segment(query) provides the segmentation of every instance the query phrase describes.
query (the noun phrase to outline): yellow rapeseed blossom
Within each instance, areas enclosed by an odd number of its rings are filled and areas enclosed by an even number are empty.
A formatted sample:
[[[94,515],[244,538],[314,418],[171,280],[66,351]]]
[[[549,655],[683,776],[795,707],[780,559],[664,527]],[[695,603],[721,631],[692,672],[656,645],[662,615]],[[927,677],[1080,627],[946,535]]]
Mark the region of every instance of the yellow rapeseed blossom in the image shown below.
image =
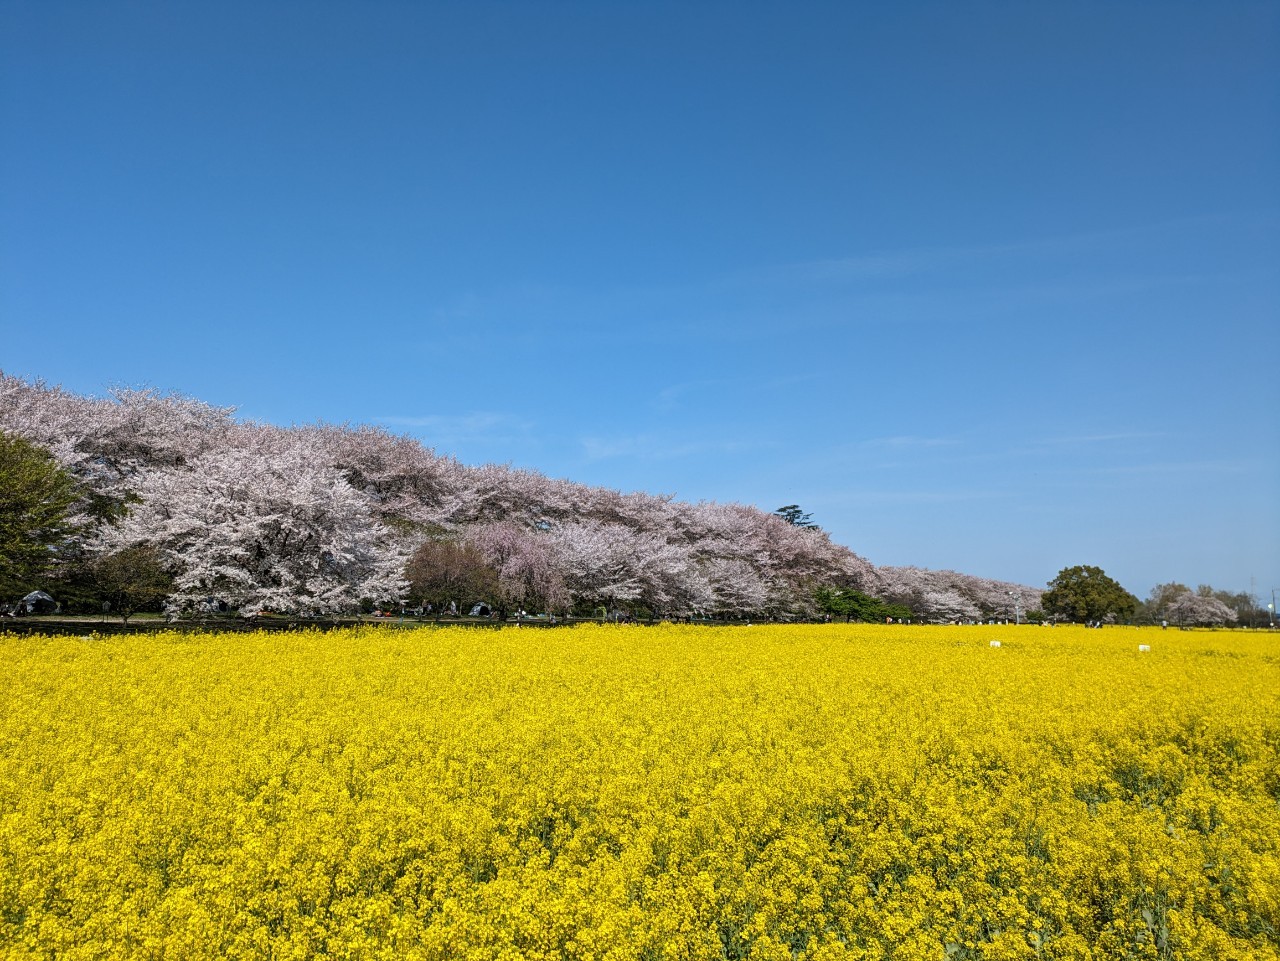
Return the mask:
[[[93,638],[0,636],[0,957],[76,959],[650,959],[899,959],[903,960],[1280,959],[1280,653],[1276,637],[1260,633],[1018,627],[770,626],[718,629],[666,625],[535,630],[392,630]]]

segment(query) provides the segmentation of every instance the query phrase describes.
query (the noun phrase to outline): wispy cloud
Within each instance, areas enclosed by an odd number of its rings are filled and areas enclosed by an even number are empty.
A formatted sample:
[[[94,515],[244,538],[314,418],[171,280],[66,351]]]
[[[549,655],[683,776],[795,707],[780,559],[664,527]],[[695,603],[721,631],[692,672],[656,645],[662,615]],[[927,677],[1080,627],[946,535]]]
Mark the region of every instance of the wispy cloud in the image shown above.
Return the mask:
[[[722,377],[698,379],[668,385],[659,390],[651,403],[655,410],[670,411],[681,408],[691,396],[710,391],[749,393],[754,396],[762,392],[772,392],[822,380],[824,375],[816,372],[781,376],[762,379],[758,376],[744,377]]]
[[[857,489],[837,491],[816,492],[817,499],[824,506],[838,506],[858,507],[873,504],[943,504],[996,499],[1009,499],[1009,491],[958,488],[954,489],[930,489],[914,490],[892,489]]]
[[[1118,465],[1109,465],[1080,469],[1083,474],[1126,476],[1131,475],[1177,475],[1202,474],[1244,473],[1256,468],[1258,464],[1240,460],[1203,460],[1199,461],[1169,462]]]
[[[411,429],[432,446],[443,446],[477,442],[504,442],[526,438],[533,426],[530,421],[506,413],[482,411],[456,415],[419,415],[415,416],[391,415],[375,418],[376,422],[385,426]]]
[[[958,438],[948,437],[926,437],[911,435],[901,435],[868,439],[861,442],[859,446],[866,448],[884,448],[897,450],[928,449],[958,446],[961,442]]]
[[[1061,436],[1040,438],[1040,443],[1050,445],[1071,446],[1101,444],[1142,440],[1158,439],[1170,436],[1167,432],[1152,432],[1132,431],[1130,432],[1118,432]]]
[[[583,453],[587,460],[594,461],[617,458],[629,458],[641,460],[664,460],[757,450],[770,445],[767,441],[745,441],[666,437],[655,433],[643,433],[631,435],[604,437],[593,436],[582,438],[580,442]]]
[[[793,263],[760,264],[674,283],[523,285],[464,291],[427,311],[422,319],[431,336],[420,345],[428,352],[474,345],[479,332],[531,350],[544,350],[547,329],[593,349],[622,344],[654,348],[669,344],[674,331],[699,350],[777,337],[777,324],[784,319],[793,333],[841,325],[897,322],[906,317],[963,323],[976,312],[1021,310],[1043,302],[1118,296],[1150,290],[1225,282],[1257,268],[1239,264],[1229,273],[1196,271],[1187,260],[1203,232],[1239,221],[1241,217],[1207,215],[1103,230],[977,243],[864,251]],[[684,393],[715,383],[698,381],[664,387],[654,405],[661,410],[678,406]],[[1171,245],[1181,252],[1171,265],[1152,267],[1148,255],[1153,245]],[[1143,255],[1136,264],[1128,254]]]
[[[995,260],[1017,256],[1093,251],[1144,244],[1151,237],[1167,238],[1170,234],[1198,230],[1225,219],[1217,216],[1184,218],[1119,228],[1021,239],[998,243],[985,243],[913,248],[854,255],[781,265],[763,273],[763,279],[843,282],[885,278],[901,278],[983,260]]]
[[[705,390],[729,386],[732,382],[728,379],[716,378],[697,380],[669,385],[659,390],[652,403],[653,407],[659,411],[672,411],[681,408],[689,395]]]

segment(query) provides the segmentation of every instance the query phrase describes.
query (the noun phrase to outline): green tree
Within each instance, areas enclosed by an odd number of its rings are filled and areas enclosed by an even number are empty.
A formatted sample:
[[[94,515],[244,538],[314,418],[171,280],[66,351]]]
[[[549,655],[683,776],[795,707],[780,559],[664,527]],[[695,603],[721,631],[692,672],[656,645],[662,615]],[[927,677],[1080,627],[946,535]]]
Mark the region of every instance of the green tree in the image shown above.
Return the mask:
[[[68,515],[79,497],[79,490],[73,478],[61,468],[46,450],[19,437],[0,432],[0,597],[12,597],[35,588],[58,560],[58,551],[77,530]]]
[[[1042,609],[1049,615],[1072,621],[1096,622],[1131,619],[1140,602],[1098,567],[1083,565],[1063,569],[1048,585],[1048,589],[1042,597]]]
[[[817,529],[818,525],[812,522],[810,513],[803,512],[799,505],[785,505],[772,512],[794,526],[805,528]]]
[[[156,551],[148,546],[133,546],[94,559],[87,565],[89,578],[101,602],[109,603],[111,611],[121,616],[125,624],[136,611],[157,607],[171,591],[173,578],[163,567]]]
[[[905,605],[885,602],[855,590],[830,587],[821,587],[814,594],[820,610],[835,617],[843,617],[850,621],[861,621],[871,623],[885,623],[887,619],[906,620],[912,617],[912,610]]]

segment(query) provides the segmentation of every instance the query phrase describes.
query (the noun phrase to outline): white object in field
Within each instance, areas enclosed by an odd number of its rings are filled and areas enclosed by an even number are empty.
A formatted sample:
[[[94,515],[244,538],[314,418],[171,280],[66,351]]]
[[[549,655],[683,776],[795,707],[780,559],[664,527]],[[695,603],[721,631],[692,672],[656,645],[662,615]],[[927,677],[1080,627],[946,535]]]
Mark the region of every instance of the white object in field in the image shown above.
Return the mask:
[[[1138,647],[1139,652],[1150,652],[1150,645],[1146,644],[1140,644]]]
[[[990,647],[995,648],[1001,647],[1001,642],[998,640],[991,640],[990,643]]]

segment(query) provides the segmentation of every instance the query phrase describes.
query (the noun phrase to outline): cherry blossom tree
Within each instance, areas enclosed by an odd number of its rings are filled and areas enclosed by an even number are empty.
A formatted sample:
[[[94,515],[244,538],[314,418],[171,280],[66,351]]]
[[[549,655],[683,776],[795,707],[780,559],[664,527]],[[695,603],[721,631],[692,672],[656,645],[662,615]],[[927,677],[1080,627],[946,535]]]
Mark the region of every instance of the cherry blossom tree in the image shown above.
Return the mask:
[[[886,566],[875,569],[875,587],[869,592],[874,596],[910,608],[917,617],[941,621],[1000,618],[1014,619],[1019,609],[1024,613],[1040,607],[1043,590],[1028,586],[977,577],[949,570],[932,570],[913,567],[896,567]],[[956,597],[963,599],[964,605],[957,605]]]
[[[603,522],[589,519],[563,525],[551,531],[572,597],[582,603],[610,607],[647,608],[650,613],[683,614],[710,606],[715,602],[710,583],[698,567],[688,545],[672,541],[658,531],[642,530],[618,522]]]
[[[48,448],[62,466],[84,481],[104,487],[117,486],[148,470],[163,467],[180,466],[201,453],[226,444],[227,434],[234,428],[233,408],[217,408],[180,395],[165,395],[153,390],[116,389],[106,398],[88,398],[0,374],[0,426]]]
[[[562,572],[554,563],[549,540],[538,532],[512,521],[499,521],[476,526],[468,532],[467,543],[473,546],[496,574],[498,596],[492,600],[503,614],[515,608],[521,608],[553,612],[564,610],[568,599]]]
[[[164,395],[152,390],[113,390],[107,398],[82,397],[38,382],[33,384],[0,374],[0,426],[46,448],[79,483],[83,495],[75,514],[85,539],[91,539],[99,524],[117,518],[134,497],[141,478],[150,470],[182,465],[203,452],[224,447],[234,425],[231,408],[218,408],[178,395]]]
[[[703,564],[710,599],[694,606],[700,610],[708,610],[721,615],[736,616],[747,615],[765,611],[770,606],[771,592],[760,571],[744,559],[736,558],[712,557]]]
[[[156,550],[175,581],[168,603],[175,609],[191,609],[210,599],[224,601],[242,612],[335,613],[354,610],[362,598],[395,599],[405,590],[401,573],[408,555],[375,518],[366,500],[332,467],[315,463],[306,446],[288,446],[273,450],[232,449],[200,455],[184,466],[149,472],[137,487],[140,500],[119,525],[103,532],[102,546],[110,551],[145,544]]]
[[[381,522],[394,528],[435,532],[453,530],[465,510],[468,497],[467,471],[453,459],[439,456],[412,438],[393,435],[379,428],[367,426],[347,427],[318,425],[291,429],[297,441],[311,448],[322,461],[340,471],[353,488],[363,493]]]
[[[977,620],[982,619],[982,613],[978,606],[957,590],[926,590],[919,597],[917,613],[932,623],[953,623]]]
[[[1164,615],[1175,624],[1182,626],[1219,626],[1238,622],[1238,613],[1216,597],[1201,594],[1186,590],[1165,606]]]

